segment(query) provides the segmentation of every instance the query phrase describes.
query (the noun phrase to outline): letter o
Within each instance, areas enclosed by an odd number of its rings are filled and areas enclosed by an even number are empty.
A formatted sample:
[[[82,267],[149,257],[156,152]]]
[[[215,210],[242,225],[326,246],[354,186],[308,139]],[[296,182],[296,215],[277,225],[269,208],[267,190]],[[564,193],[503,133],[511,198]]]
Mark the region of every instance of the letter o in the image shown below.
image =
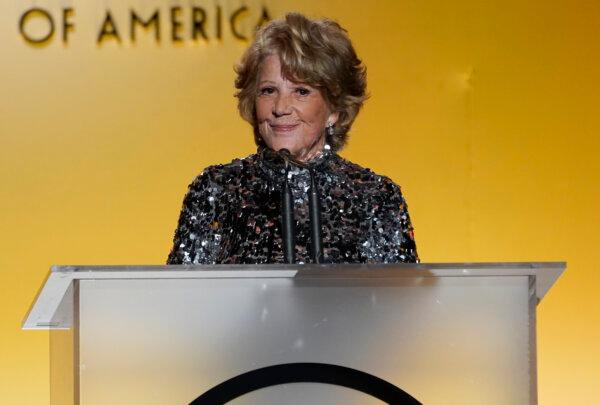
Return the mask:
[[[45,42],[50,39],[53,35],[55,30],[54,22],[50,13],[42,8],[31,8],[22,15],[19,21],[19,30],[21,34],[26,41],[30,43],[39,44]],[[49,24],[49,29],[48,33],[44,36],[39,38],[33,38],[28,35],[25,30],[25,25],[30,17],[35,16],[33,15],[38,14],[46,18]]]

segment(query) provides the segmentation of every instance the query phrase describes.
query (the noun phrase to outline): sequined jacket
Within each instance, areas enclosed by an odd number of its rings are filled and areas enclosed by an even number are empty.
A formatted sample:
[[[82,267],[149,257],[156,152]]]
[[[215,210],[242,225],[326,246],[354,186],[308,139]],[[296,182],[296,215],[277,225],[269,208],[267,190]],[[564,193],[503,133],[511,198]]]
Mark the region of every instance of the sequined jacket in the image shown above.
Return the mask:
[[[281,192],[283,180],[283,169],[258,153],[243,159],[237,159],[228,164],[207,167],[190,185],[184,201],[174,239],[174,245],[168,259],[167,264],[209,264],[232,263],[258,264],[265,263],[284,263],[281,223]],[[418,261],[413,231],[406,204],[399,187],[388,178],[352,163],[326,149],[311,165],[321,200],[321,226],[324,263],[369,263],[414,262]],[[293,166],[288,175],[289,182],[294,200],[294,213],[296,238],[295,253],[296,263],[311,263],[308,194],[310,179],[309,169]]]

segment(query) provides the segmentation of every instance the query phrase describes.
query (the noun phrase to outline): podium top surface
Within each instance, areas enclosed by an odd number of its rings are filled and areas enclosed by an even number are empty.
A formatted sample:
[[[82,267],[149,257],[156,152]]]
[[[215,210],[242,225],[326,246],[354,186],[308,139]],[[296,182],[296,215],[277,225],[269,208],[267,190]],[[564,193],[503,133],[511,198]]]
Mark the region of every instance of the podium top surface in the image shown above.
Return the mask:
[[[23,329],[62,329],[71,325],[56,321],[56,314],[61,310],[72,311],[73,294],[73,282],[77,280],[132,280],[246,278],[256,278],[375,279],[382,286],[386,286],[386,279],[405,278],[420,280],[424,278],[459,277],[530,276],[538,302],[542,298],[566,268],[566,262],[526,262],[512,263],[450,263],[388,264],[286,265],[277,264],[259,265],[213,265],[191,266],[180,265],[120,266],[79,266],[75,265],[63,266],[53,266],[47,278],[22,325]]]

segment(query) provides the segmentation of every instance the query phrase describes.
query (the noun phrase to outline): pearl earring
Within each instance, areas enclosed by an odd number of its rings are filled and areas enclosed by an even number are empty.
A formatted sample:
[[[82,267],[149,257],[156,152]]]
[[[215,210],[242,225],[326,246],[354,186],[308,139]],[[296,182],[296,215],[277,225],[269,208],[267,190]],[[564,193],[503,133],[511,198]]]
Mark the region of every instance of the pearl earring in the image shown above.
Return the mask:
[[[335,132],[334,128],[334,124],[330,122],[330,123],[327,124],[326,128],[326,132],[329,137],[334,136]]]

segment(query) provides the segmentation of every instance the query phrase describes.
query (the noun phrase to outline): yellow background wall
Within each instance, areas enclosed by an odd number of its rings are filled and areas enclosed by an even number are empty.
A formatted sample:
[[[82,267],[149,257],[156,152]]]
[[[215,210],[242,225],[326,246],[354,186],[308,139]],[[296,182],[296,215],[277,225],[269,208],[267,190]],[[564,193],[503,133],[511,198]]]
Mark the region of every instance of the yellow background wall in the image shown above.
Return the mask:
[[[572,0],[532,1],[315,1],[263,0],[273,17],[292,9],[336,19],[347,28],[368,68],[371,96],[357,122],[343,156],[391,177],[402,186],[413,218],[421,257],[424,262],[486,261],[568,261],[568,270],[538,307],[539,404],[591,403],[600,398],[600,306],[594,295],[600,288],[599,140],[600,122],[600,2]],[[165,261],[187,183],[205,166],[254,153],[250,128],[236,115],[232,66],[247,44],[232,38],[225,25],[222,41],[170,43],[167,7],[182,4],[186,21],[189,4],[204,5],[212,18],[215,4],[223,5],[224,15],[243,3],[251,9],[242,27],[249,33],[261,7],[259,1],[39,0],[34,4],[49,9],[57,18],[61,7],[73,6],[75,27],[68,45],[61,44],[59,31],[45,47],[28,46],[17,32],[18,17],[35,2],[10,1],[0,4],[0,395],[3,403],[43,404],[49,401],[48,333],[20,330],[20,324],[51,264],[159,264]],[[146,16],[159,7],[163,21],[163,42],[159,45],[140,30],[138,43],[108,41],[98,48],[94,40],[107,6],[126,35],[128,6]]]

